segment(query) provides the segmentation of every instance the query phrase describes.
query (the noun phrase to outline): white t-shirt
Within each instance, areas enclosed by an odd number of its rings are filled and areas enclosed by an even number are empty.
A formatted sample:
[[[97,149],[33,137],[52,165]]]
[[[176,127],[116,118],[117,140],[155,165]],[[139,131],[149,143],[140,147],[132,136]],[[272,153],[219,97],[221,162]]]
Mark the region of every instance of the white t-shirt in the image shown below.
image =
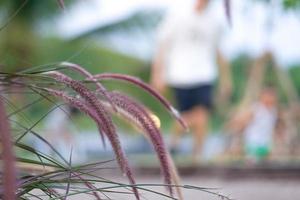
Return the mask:
[[[216,54],[220,37],[221,35],[222,27],[220,22],[212,11],[208,8],[201,13],[197,13],[192,5],[178,10],[174,10],[168,13],[159,30],[159,43],[164,44],[166,54],[164,58],[164,77],[169,85],[181,88],[202,84],[212,84],[218,76],[218,72],[216,60]]]

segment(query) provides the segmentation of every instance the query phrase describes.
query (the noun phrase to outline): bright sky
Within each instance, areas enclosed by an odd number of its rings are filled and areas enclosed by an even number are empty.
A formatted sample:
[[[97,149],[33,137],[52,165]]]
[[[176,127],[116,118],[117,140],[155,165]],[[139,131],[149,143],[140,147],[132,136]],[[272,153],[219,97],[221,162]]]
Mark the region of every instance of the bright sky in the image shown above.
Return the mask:
[[[252,3],[248,0],[232,0],[233,4],[233,27],[224,40],[223,51],[227,56],[231,58],[236,56],[242,52],[245,52],[254,57],[258,56],[266,49],[271,49],[275,55],[279,63],[283,65],[288,65],[300,62],[300,16],[298,10],[298,15],[292,12],[282,12],[279,6],[275,4],[271,6],[273,8],[269,10],[267,5],[260,3]],[[116,20],[121,19],[142,8],[151,8],[163,7],[167,8],[172,6],[176,0],[88,0],[90,1],[82,0],[77,4],[71,8],[67,8],[63,16],[59,19],[58,28],[60,34],[64,37],[71,37],[86,31],[92,29],[100,24],[105,24]],[[273,19],[273,31],[269,31],[270,29],[265,28],[267,24],[272,24],[269,19]],[[222,0],[216,0],[218,5],[222,6]],[[185,2],[189,0],[181,0],[181,2]],[[272,14],[272,18],[267,16]],[[274,11],[271,14],[270,10]]]
[[[142,8],[148,8],[167,7],[171,5],[174,0],[93,0],[85,1],[87,0],[82,0],[70,9],[67,8],[61,21],[59,24],[60,28],[65,35],[75,35],[82,32],[89,30],[96,26],[100,24],[105,24],[115,20],[121,19],[135,11]]]

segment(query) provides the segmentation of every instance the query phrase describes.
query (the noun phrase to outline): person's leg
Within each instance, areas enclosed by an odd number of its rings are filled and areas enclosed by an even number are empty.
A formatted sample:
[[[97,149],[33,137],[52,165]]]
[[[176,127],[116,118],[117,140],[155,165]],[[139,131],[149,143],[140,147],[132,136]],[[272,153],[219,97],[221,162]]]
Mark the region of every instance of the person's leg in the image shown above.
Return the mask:
[[[182,117],[190,128],[192,133],[193,133],[193,142],[192,157],[194,162],[196,162],[198,156],[201,151],[201,150],[205,136],[207,132],[208,126],[209,117],[209,113],[206,108],[199,106],[197,106],[191,110],[183,113]],[[181,137],[184,132],[184,129],[177,123],[175,123],[173,129],[173,134],[172,136],[170,145],[171,151],[175,151],[178,146]]]
[[[173,125],[172,130],[172,132],[170,144],[170,150],[172,154],[176,152],[178,146],[183,132],[183,129],[179,126],[177,122],[176,121]],[[184,121],[187,122],[187,120]]]
[[[195,106],[191,109],[190,114],[191,127],[193,127],[194,141],[192,156],[194,162],[197,162],[200,153],[203,145],[206,134],[208,130],[210,109],[211,109],[212,105],[212,89],[213,89],[212,85],[201,85],[203,86],[196,87],[192,92],[193,99],[193,103]]]
[[[211,102],[212,86],[208,85],[203,85],[205,86],[201,86],[189,89],[174,89],[176,99],[180,110],[182,113],[182,119],[186,122],[190,129],[193,134],[193,149],[192,156],[195,163],[198,155],[201,150],[204,139],[208,128],[209,114],[209,110],[211,107]],[[181,137],[184,132],[183,128],[178,124],[176,123],[173,128],[173,134],[171,140],[170,146],[172,151],[174,151],[178,145]]]
[[[182,136],[185,132],[184,127],[183,129],[182,125],[177,122],[174,122],[172,129],[172,133],[171,137],[170,146],[171,153],[174,153],[176,150],[180,142],[180,140]],[[189,118],[190,114],[189,112],[183,112],[181,116],[182,118],[186,123],[189,128],[192,129],[192,125],[190,117]]]
[[[191,126],[193,129],[193,131],[194,141],[192,154],[193,162],[197,162],[198,159],[196,158],[199,158],[199,154],[201,151],[206,134],[208,129],[209,113],[207,109],[201,106],[198,106],[191,110],[190,115]]]
[[[190,109],[192,105],[191,104],[190,93],[189,89],[175,88],[173,88],[174,94],[176,100],[177,106],[181,113],[181,116],[186,123],[187,123],[188,127],[191,127],[191,123],[189,118],[189,109]],[[185,131],[184,129],[179,123],[175,122],[171,130],[172,132],[170,144],[171,153],[177,152],[176,151],[178,146],[182,135]]]

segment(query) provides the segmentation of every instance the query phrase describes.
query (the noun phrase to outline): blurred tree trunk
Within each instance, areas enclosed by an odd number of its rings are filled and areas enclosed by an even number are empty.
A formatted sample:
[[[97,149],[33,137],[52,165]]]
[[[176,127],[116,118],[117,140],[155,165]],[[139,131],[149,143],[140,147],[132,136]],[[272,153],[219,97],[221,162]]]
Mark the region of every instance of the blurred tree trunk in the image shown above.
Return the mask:
[[[255,101],[258,97],[263,85],[263,82],[267,67],[267,63],[269,62],[271,58],[271,54],[270,53],[266,53],[256,60],[251,68],[244,93],[240,104],[238,110],[242,109],[245,107],[247,107]]]

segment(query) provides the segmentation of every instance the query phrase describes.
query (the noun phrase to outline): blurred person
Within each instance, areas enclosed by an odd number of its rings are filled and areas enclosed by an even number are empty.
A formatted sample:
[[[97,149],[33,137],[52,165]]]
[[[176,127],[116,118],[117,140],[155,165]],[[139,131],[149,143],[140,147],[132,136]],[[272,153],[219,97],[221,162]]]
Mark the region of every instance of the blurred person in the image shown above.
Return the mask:
[[[151,81],[152,86],[162,93],[165,91],[167,85],[173,89],[179,110],[182,112],[182,116],[194,134],[193,157],[193,161],[197,163],[198,153],[200,152],[208,127],[209,115],[212,109],[213,95],[213,86],[218,76],[218,70],[220,73],[220,86],[224,88],[221,91],[224,96],[229,96],[231,89],[231,82],[228,78],[229,71],[229,67],[227,63],[220,53],[218,46],[222,35],[223,26],[217,18],[216,13],[210,8],[211,0],[196,0],[193,5],[186,8],[181,7],[168,14],[160,27],[158,42],[158,48],[153,63]],[[171,143],[171,152],[176,150],[180,137],[184,131],[177,123],[174,127],[174,133]],[[227,79],[222,76],[226,74]]]
[[[276,93],[272,87],[266,87],[261,91],[259,98],[250,108],[246,110],[232,121],[231,125],[235,127],[236,130],[241,130],[243,134],[242,137],[243,141],[243,152],[245,153],[246,157],[249,162],[254,163],[261,161],[268,158],[271,153],[274,140],[274,134],[276,127],[278,119],[277,98]]]

